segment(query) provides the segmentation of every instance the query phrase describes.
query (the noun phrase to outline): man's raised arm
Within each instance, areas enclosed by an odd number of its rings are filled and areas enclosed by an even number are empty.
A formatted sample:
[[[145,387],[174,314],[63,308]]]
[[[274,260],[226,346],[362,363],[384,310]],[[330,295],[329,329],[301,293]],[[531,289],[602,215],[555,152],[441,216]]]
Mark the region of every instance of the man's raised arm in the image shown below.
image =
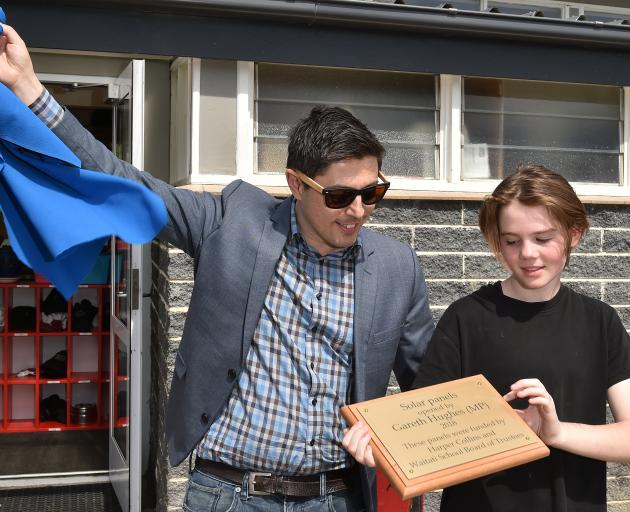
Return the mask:
[[[35,73],[29,53],[24,42],[15,30],[10,25],[0,24],[1,31],[0,40],[0,82],[12,90],[24,104],[28,106],[38,99],[44,89]]]

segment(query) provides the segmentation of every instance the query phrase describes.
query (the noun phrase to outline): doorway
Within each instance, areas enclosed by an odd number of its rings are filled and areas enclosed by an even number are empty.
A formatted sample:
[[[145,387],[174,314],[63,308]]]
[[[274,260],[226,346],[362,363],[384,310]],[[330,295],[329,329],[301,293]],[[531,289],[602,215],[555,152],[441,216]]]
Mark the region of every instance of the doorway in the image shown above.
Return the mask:
[[[44,278],[18,263],[14,273],[4,271],[0,289],[0,306],[2,317],[0,351],[0,448],[5,462],[0,469],[0,505],[8,510],[40,511],[43,498],[47,504],[73,503],[73,509],[99,510],[98,503],[104,503],[102,510],[121,510],[109,481],[108,426],[109,397],[107,391],[107,369],[110,298],[107,268],[99,261],[72,298],[66,302]],[[77,83],[44,83],[52,95],[74,115],[105,145],[112,147],[112,106],[107,97],[108,85],[85,85]],[[78,486],[50,486],[55,480],[67,482],[71,480],[84,483]],[[7,240],[5,231],[1,239]]]
[[[2,338],[0,345],[0,449],[8,462],[0,471],[0,505],[21,511],[40,510],[44,493],[49,503],[73,503],[72,510],[98,510],[98,502],[108,505],[103,510],[130,510],[127,475],[127,492],[114,491],[112,483],[120,487],[120,466],[112,472],[111,439],[113,431],[118,441],[127,428],[129,414],[121,413],[122,389],[132,388],[126,364],[128,353],[119,350],[119,342],[112,348],[112,284],[121,281],[111,276],[118,270],[119,277],[123,272],[113,262],[114,245],[107,243],[94,267],[70,300],[66,301],[45,278],[18,264],[14,275],[7,275],[0,284],[0,305],[3,313]],[[111,96],[111,84],[43,81],[46,88],[104,145],[114,149],[117,132],[114,128],[117,103]],[[75,484],[70,486],[58,486],[62,482]]]
[[[99,389],[102,379],[102,339],[107,328],[108,296],[105,290],[106,282],[90,277],[68,304],[38,276],[21,264],[14,275],[5,277],[0,284],[0,301],[6,321],[1,327],[3,336],[0,366],[4,374],[0,433],[0,446],[5,462],[0,469],[0,477],[67,473],[105,475],[108,469],[106,419],[102,413],[104,397]],[[103,143],[111,146],[112,108],[106,100],[107,86],[82,87],[78,84],[46,84],[52,94],[85,124]],[[80,403],[90,407],[91,414],[73,417],[73,411]],[[45,373],[54,360],[64,367],[59,373]],[[6,231],[0,235],[6,240]],[[29,369],[37,370],[27,375]]]
[[[149,246],[124,247],[115,243],[108,250],[119,254],[111,259],[106,249],[92,275],[92,281],[68,307],[68,316],[71,320],[73,305],[87,299],[97,306],[94,331],[88,335],[65,330],[59,338],[68,337],[70,346],[87,340],[74,355],[82,374],[95,374],[101,382],[82,378],[80,382],[71,382],[72,375],[66,375],[45,383],[48,396],[55,394],[66,401],[66,419],[60,423],[42,422],[35,410],[43,396],[36,394],[43,383],[24,381],[19,389],[0,380],[0,450],[9,445],[9,439],[14,433],[15,459],[22,467],[12,467],[7,475],[0,474],[0,493],[18,480],[23,494],[29,485],[66,485],[62,480],[77,479],[73,484],[112,483],[129,490],[128,505],[123,510],[138,511],[142,508],[155,506],[155,474],[149,467],[150,452],[154,448],[149,418],[151,374],[150,325],[151,295],[151,259]],[[79,52],[60,53],[43,49],[31,53],[37,74],[56,99],[63,105],[107,147],[123,150],[116,152],[121,156],[129,150],[115,145],[114,134],[125,136],[124,126],[114,130],[114,109],[116,100],[123,99],[125,90],[125,72],[131,61],[128,57]],[[153,175],[168,181],[169,171],[170,58],[159,57],[144,61],[136,61],[130,82],[135,85],[132,104],[133,115],[126,116],[125,104],[119,105],[118,120],[131,119],[133,164],[138,167],[151,169]],[[15,282],[4,283],[0,271],[0,331],[4,337],[0,342],[0,376],[8,375],[7,356],[14,350],[4,341],[11,333],[3,320],[14,297],[3,289],[27,283],[35,292],[18,292],[16,306],[29,300],[34,309],[50,292],[39,276],[20,269]],[[135,324],[142,341],[120,340],[125,337],[111,320],[112,291],[106,279],[119,274],[121,283],[129,287],[129,303],[137,303],[142,306],[128,311],[129,324]],[[51,440],[55,434],[58,447],[67,436],[70,440],[58,453],[78,449],[85,457],[86,465],[61,465],[61,458],[50,464],[54,472],[37,472],[35,460],[30,467],[23,462],[25,444],[41,448],[36,459],[54,461],[44,450],[53,449],[55,444]],[[71,408],[75,396],[82,396],[82,402],[96,403],[98,429],[93,424],[71,430]],[[25,338],[33,354],[27,363],[35,367],[69,345],[60,339],[46,339],[46,349],[35,354],[42,342]],[[119,386],[114,391],[115,400],[109,398],[107,389],[111,381],[107,372],[110,360],[120,368],[127,368],[128,375],[117,375]],[[109,358],[107,341],[113,331],[115,344],[125,345],[126,356]],[[112,444],[130,469],[117,471],[111,467]],[[144,271],[138,272],[140,279],[123,281],[123,276],[131,276],[136,261],[144,261]],[[28,406],[11,410],[17,396]],[[112,428],[110,432],[105,427],[111,418],[117,418]],[[108,261],[118,265],[118,269],[108,267]],[[130,424],[121,411],[133,420]],[[130,481],[124,484],[125,472]],[[94,456],[95,450],[104,455]]]

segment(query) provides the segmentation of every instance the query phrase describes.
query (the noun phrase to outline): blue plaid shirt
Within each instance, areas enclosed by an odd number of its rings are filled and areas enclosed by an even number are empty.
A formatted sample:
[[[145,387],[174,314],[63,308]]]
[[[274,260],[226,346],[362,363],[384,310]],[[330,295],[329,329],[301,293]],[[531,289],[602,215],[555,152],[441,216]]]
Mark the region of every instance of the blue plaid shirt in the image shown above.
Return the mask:
[[[198,448],[198,455],[203,458],[222,462],[240,468],[284,474],[311,474],[344,467],[350,464],[350,457],[341,445],[345,423],[340,414],[340,409],[347,401],[352,368],[354,293],[354,259],[362,257],[360,237],[352,247],[322,257],[309,247],[300,234],[296,219],[294,202],[291,209],[291,236],[285,246],[271,282],[243,371],[223,411],[211,426]],[[42,94],[30,107],[51,129],[63,119],[63,109],[45,89]]]
[[[59,124],[63,117],[63,109],[50,93],[45,88],[40,95],[29,107],[48,127],[52,129]]]
[[[291,236],[285,246],[270,285],[243,372],[225,408],[212,425],[198,448],[198,456],[244,469],[256,470],[288,475],[306,475],[349,466],[349,457],[341,445],[345,423],[340,414],[340,407],[346,403],[352,368],[354,291],[354,261],[360,254],[360,240],[350,248],[322,257],[308,246],[300,234],[296,219],[294,201],[291,211]]]

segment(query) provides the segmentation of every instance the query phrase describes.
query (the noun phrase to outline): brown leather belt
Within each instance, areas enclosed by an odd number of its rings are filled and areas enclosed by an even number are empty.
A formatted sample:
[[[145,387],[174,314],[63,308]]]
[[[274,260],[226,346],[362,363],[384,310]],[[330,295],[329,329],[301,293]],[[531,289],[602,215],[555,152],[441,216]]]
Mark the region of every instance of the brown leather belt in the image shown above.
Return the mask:
[[[246,478],[248,486],[248,495],[276,495],[290,497],[314,497],[320,495],[320,475],[296,476],[284,476],[263,472],[257,472],[237,469],[225,464],[211,461],[197,457],[195,461],[195,468],[205,473],[215,476],[240,486]],[[352,468],[326,472],[326,486],[325,493],[328,494],[349,489],[356,479],[357,473]]]

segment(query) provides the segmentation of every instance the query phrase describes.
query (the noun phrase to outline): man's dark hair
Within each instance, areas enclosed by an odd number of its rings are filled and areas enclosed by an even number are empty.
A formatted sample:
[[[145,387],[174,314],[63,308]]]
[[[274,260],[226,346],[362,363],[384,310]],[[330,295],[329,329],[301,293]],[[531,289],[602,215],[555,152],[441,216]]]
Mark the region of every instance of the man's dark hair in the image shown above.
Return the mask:
[[[299,121],[290,132],[288,150],[287,168],[298,170],[312,178],[323,172],[330,164],[352,158],[362,158],[366,156],[373,156],[377,158],[380,171],[385,150],[374,134],[359,120],[346,110],[338,107],[317,106],[312,109],[308,117]]]

